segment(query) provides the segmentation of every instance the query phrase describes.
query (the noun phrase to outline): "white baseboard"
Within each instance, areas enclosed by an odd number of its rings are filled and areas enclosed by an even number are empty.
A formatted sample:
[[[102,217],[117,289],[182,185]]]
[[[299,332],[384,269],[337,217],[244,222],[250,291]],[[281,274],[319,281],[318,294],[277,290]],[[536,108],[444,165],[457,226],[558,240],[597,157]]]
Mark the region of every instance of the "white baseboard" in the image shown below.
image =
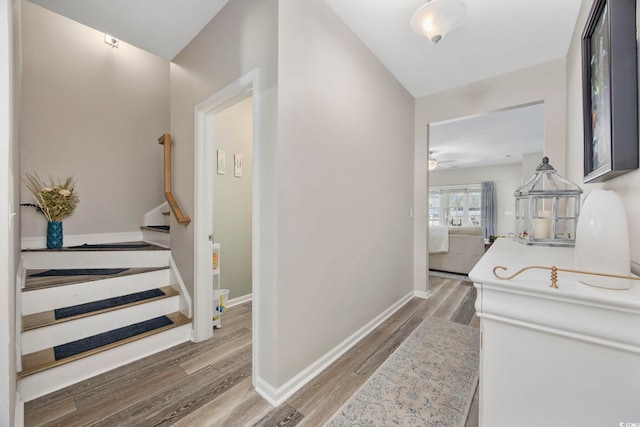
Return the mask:
[[[94,234],[63,235],[63,242],[64,246],[76,246],[85,244],[101,244],[142,241],[142,231],[136,231],[134,232],[106,233]],[[46,236],[40,237],[23,237],[21,240],[21,249],[41,249],[46,248]]]
[[[432,293],[429,289],[428,291],[414,291],[414,297],[425,299],[429,299],[432,295]]]
[[[254,387],[255,391],[262,397],[271,405],[275,407],[279,406],[280,402],[273,397],[278,394],[278,390],[271,385],[260,377],[257,377],[255,380]]]
[[[248,302],[252,300],[252,293],[235,298],[227,300],[227,305],[226,303],[227,308],[242,304]]]
[[[283,403],[296,392],[318,375],[341,356],[349,350],[413,298],[415,292],[412,291],[398,301],[320,358],[306,368],[286,383],[280,387],[276,388],[258,376],[255,382],[255,390],[259,394],[273,406],[278,406]]]

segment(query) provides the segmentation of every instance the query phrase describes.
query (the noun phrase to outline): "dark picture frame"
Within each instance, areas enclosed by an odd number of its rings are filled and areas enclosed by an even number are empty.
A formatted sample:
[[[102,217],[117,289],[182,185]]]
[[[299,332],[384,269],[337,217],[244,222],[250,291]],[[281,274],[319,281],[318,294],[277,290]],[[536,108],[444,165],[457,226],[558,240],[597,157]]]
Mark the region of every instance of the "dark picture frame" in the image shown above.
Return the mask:
[[[595,0],[590,11],[582,36],[582,62],[584,149],[584,182],[602,182],[638,168],[639,156],[638,145],[638,88],[636,42],[636,0]]]

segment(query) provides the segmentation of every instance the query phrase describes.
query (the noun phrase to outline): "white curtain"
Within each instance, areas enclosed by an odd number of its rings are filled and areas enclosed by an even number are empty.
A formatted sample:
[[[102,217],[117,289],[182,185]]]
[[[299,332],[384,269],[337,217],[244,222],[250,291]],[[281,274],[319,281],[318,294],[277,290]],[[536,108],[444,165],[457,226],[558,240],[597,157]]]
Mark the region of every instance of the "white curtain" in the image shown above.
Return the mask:
[[[484,236],[487,240],[492,235],[496,235],[496,206],[495,183],[492,181],[485,181],[481,183],[481,224]]]

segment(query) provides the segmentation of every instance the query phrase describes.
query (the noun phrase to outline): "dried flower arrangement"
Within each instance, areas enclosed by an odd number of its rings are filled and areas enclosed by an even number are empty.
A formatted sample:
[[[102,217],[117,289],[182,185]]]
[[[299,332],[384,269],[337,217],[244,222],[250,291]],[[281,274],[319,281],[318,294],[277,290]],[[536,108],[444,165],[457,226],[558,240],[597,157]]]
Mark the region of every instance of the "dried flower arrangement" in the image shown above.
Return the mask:
[[[75,181],[73,177],[67,177],[63,182],[59,179],[55,180],[49,175],[49,183],[45,184],[43,180],[36,174],[31,174],[27,173],[23,181],[34,197],[37,207],[50,222],[60,221],[68,216],[72,215],[79,201],[78,193],[75,190]]]

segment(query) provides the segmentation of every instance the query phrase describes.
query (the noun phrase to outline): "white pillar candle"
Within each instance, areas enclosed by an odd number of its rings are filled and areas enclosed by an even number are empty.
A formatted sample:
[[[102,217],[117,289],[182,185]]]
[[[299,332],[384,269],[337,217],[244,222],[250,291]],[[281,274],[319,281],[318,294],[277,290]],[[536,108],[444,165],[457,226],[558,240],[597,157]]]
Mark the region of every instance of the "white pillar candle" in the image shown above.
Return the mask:
[[[534,239],[548,239],[549,235],[549,220],[541,218],[534,218],[534,222],[533,235]]]

